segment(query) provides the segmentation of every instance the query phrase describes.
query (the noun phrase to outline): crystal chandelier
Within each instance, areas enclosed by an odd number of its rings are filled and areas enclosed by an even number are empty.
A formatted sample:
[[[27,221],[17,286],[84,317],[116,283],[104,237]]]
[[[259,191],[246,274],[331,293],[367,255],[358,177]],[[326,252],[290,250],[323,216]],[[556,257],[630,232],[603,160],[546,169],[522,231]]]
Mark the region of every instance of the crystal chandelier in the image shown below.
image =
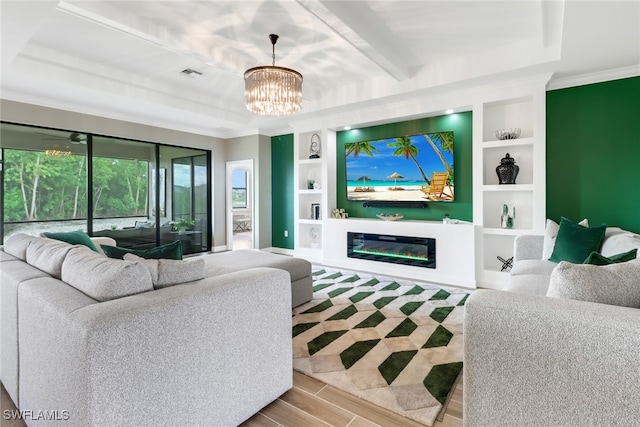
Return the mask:
[[[272,66],[261,66],[248,69],[244,74],[245,84],[245,103],[248,110],[260,115],[271,115],[280,116],[293,114],[301,110],[302,98],[302,75],[297,71],[287,68],[275,66],[275,45],[279,37],[275,34],[269,34],[272,45]]]

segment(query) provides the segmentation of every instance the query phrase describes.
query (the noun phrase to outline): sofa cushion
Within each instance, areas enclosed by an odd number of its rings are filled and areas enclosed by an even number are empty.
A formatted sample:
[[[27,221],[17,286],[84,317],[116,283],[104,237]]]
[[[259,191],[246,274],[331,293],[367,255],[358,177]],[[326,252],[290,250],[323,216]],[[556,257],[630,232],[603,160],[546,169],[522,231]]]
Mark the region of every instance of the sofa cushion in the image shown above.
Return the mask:
[[[560,224],[552,255],[548,260],[556,262],[565,261],[576,263],[582,263],[589,255],[593,251],[600,251],[606,229],[606,225],[602,225],[597,227],[584,227],[565,218],[562,218]]]
[[[306,260],[289,256],[265,252],[258,250],[242,249],[222,253],[218,253],[205,256],[205,274],[207,277],[212,276],[245,270],[250,268],[263,267],[270,267],[284,270],[290,273],[291,281],[293,282],[311,275],[311,263]]]
[[[70,250],[62,265],[62,280],[97,301],[106,301],[148,291],[153,290],[153,285],[150,273],[145,266],[138,262],[111,259],[81,246],[77,246]]]
[[[42,237],[47,237],[51,239],[59,240],[73,245],[83,245],[87,247],[93,251],[98,252],[98,250],[94,244],[91,239],[85,232],[81,231],[72,231],[70,232],[46,232],[42,233]]]
[[[528,274],[535,274],[550,275],[553,270],[557,265],[557,263],[547,260],[520,260],[514,264],[510,272],[511,276],[521,275]]]
[[[612,257],[606,257],[599,253],[595,252],[591,252],[591,253],[584,262],[584,264],[601,265],[606,265],[623,262],[629,261],[635,259],[637,256],[637,249],[632,249],[632,250],[611,256]]]
[[[62,241],[51,239],[44,237],[38,237],[31,242],[27,248],[26,253],[26,262],[31,265],[41,270],[55,278],[60,279],[62,266],[64,260],[68,253],[74,246]]]
[[[9,237],[5,242],[3,247],[5,252],[16,257],[23,261],[26,261],[26,252],[29,245],[36,237],[32,236],[22,233],[18,233]]]
[[[178,284],[199,280],[204,278],[204,259],[198,258],[188,261],[168,259],[145,259],[133,254],[129,253],[124,255],[124,261],[137,261],[144,265],[148,270],[151,276],[154,289],[158,289]]]
[[[555,244],[559,228],[559,224],[554,221],[548,218],[546,222],[545,231],[543,245],[543,250],[542,259],[547,260],[551,257]],[[581,221],[578,224],[585,227],[589,226],[588,220],[586,218]]]
[[[183,254],[181,241],[175,241],[171,243],[146,250],[136,250],[115,246],[101,245],[101,248],[108,257],[118,259],[123,259],[125,254],[130,253],[146,259],[167,259],[182,260]]]
[[[627,252],[633,249],[640,249],[640,235],[627,232],[615,233],[605,238],[600,253],[605,256],[609,257],[623,252]]]
[[[549,285],[549,275],[543,274],[521,274],[516,276],[510,276],[508,281],[503,290],[513,292],[541,295],[546,295]]]
[[[547,296],[622,306],[640,308],[640,260],[636,259],[631,261],[602,266],[598,266],[587,264],[575,264],[567,262],[560,262],[551,275]]]

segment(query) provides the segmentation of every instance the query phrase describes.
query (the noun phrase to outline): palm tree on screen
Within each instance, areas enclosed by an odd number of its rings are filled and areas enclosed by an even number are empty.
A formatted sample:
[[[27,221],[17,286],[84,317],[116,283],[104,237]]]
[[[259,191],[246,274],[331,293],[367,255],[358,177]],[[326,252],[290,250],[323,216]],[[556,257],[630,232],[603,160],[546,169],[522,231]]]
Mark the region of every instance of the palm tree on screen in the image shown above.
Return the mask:
[[[394,156],[398,157],[402,156],[413,161],[424,180],[428,184],[430,184],[430,180],[427,177],[421,166],[417,160],[417,156],[420,149],[414,145],[409,137],[405,136],[403,137],[397,137],[394,142],[389,143],[388,146],[396,149],[393,154]]]
[[[372,145],[370,141],[359,141],[361,142],[346,143],[345,145],[346,153],[346,157],[353,155],[356,159],[362,152],[372,158],[374,153],[379,153],[379,150]]]
[[[444,157],[442,151],[445,151],[453,155],[453,132],[449,131],[450,132],[440,132],[429,134],[425,134],[423,135],[428,143],[429,143],[437,155],[440,159],[449,174],[450,179],[453,179],[453,168],[447,161]]]

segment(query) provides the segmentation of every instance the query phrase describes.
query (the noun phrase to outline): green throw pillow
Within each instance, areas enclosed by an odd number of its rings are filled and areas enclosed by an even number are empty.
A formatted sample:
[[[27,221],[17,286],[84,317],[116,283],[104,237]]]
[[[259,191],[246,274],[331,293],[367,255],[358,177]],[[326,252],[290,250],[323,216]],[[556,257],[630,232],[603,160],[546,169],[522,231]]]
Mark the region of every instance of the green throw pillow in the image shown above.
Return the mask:
[[[182,260],[183,256],[182,249],[182,243],[178,240],[166,245],[158,246],[158,247],[146,250],[138,250],[106,245],[100,245],[106,255],[111,258],[119,259],[123,259],[125,254],[130,253],[146,259],[167,259]]]
[[[45,237],[61,241],[74,245],[83,245],[89,248],[95,252],[98,252],[98,250],[91,239],[85,232],[81,231],[74,231],[70,232],[45,232],[41,234]]]
[[[637,254],[637,248],[626,252],[614,255],[610,257],[606,257],[597,252],[591,252],[589,256],[585,260],[583,263],[584,264],[600,265],[599,266],[630,261],[636,258]]]
[[[580,264],[588,257],[591,252],[599,252],[603,241],[606,229],[606,225],[602,225],[597,227],[584,227],[563,217],[560,222],[559,228],[554,248],[551,256],[549,260],[554,262],[567,261],[573,263]]]

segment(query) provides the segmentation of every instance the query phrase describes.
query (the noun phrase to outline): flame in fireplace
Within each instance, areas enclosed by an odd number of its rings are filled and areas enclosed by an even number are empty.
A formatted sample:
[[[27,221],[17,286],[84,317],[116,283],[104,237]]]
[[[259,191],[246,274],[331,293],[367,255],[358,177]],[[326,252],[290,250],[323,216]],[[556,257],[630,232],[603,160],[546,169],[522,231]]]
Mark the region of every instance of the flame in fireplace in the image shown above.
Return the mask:
[[[419,251],[411,252],[411,248],[404,253],[399,253],[399,250],[389,249],[382,247],[376,247],[375,249],[365,245],[360,249],[354,248],[352,252],[363,254],[386,256],[397,258],[405,259],[409,259],[423,261],[428,261],[429,259],[427,254],[423,251]],[[400,249],[404,252],[403,248]]]

